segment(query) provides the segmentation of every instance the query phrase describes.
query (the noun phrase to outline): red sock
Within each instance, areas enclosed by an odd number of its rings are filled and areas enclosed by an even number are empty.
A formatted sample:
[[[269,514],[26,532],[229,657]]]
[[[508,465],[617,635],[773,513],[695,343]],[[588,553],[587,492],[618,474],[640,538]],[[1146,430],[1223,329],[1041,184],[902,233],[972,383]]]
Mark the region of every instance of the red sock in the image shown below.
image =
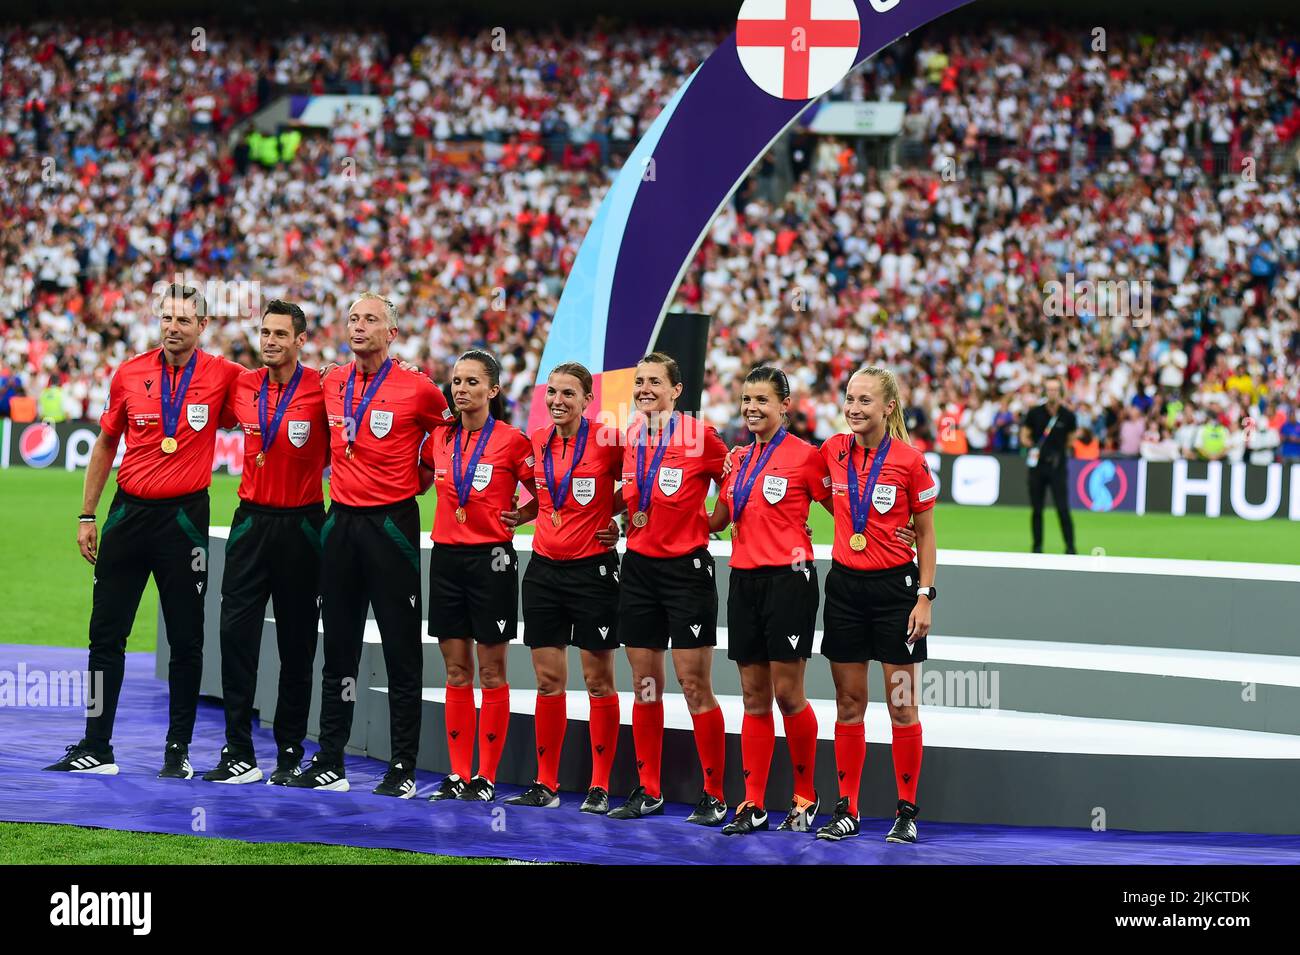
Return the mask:
[[[742,724],[741,741],[743,770],[745,779],[745,800],[761,809],[765,808],[765,794],[775,742],[774,717],[770,711],[762,716],[745,715]]]
[[[907,726],[893,726],[892,748],[898,795],[900,799],[915,804],[918,781],[922,760],[922,728],[920,723]]]
[[[446,688],[445,720],[452,773],[467,781],[471,778],[476,722],[476,711],[472,686],[448,686]]]
[[[664,720],[664,706],[661,700],[650,703],[635,702],[633,709],[632,724],[639,781],[650,797],[656,799],[661,796],[660,774]]]
[[[589,694],[590,710],[589,724],[592,759],[592,770],[590,786],[609,790],[609,778],[616,751],[620,727],[620,706],[618,695],[595,697]]]
[[[545,696],[539,693],[536,698],[535,715],[535,735],[538,763],[537,781],[553,791],[558,790],[558,772],[561,752],[567,726],[566,694],[562,691],[559,695]]]
[[[793,716],[784,716],[784,726],[794,773],[794,795],[809,802],[815,801],[814,772],[817,743],[818,725],[814,710],[810,704],[806,704],[803,710]]]
[[[854,816],[858,816],[858,798],[866,752],[865,728],[864,723],[848,724],[836,722],[835,748],[840,797],[849,797],[849,810]]]
[[[509,685],[492,688],[483,688],[482,693],[482,709],[479,727],[479,775],[493,783],[499,762],[505,744],[510,716]]]
[[[725,762],[725,723],[720,707],[692,716],[695,740],[704,776],[704,791],[718,799],[723,801],[723,774]]]

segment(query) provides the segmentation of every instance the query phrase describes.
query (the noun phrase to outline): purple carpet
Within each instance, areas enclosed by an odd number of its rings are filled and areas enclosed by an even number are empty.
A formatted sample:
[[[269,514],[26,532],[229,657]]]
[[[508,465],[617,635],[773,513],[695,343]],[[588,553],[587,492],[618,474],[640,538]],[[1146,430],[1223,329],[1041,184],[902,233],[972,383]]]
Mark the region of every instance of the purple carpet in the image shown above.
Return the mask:
[[[260,842],[311,842],[534,861],[629,864],[1295,864],[1300,863],[1300,836],[1119,832],[920,822],[921,843],[911,847],[885,844],[885,820],[863,819],[863,837],[840,845],[821,842],[806,834],[767,832],[742,839],[684,825],[688,807],[670,804],[665,815],[630,823],[578,814],[579,794],[564,794],[561,810],[538,810],[493,804],[427,803],[439,774],[419,773],[420,796],[406,802],[369,794],[386,767],[371,758],[348,758],[347,769],[353,791],[345,794],[292,791],[260,784],[227,787],[200,781],[158,781],[167,708],[167,686],[154,678],[152,654],[131,653],[113,741],[121,774],[115,777],[76,776],[39,772],[80,738],[84,724],[79,708],[0,705],[0,821],[60,823],[121,830],[197,835]],[[27,672],[76,671],[87,665],[84,650],[0,644],[0,670],[12,686],[22,663]],[[214,765],[224,737],[221,708],[206,699],[200,706],[190,758],[199,774]],[[256,728],[253,734],[264,765],[275,749],[269,729]],[[499,797],[517,792],[517,787],[500,787]]]

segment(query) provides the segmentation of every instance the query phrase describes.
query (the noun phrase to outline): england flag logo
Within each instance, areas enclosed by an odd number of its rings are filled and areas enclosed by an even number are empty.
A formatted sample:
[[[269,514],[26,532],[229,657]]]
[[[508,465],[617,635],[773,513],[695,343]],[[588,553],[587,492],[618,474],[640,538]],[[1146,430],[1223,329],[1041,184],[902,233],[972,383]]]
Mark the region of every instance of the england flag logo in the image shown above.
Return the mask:
[[[814,99],[833,88],[854,67],[861,35],[861,26],[854,0],[745,0],[738,15],[736,36],[737,54],[744,70],[757,86],[774,97],[792,100]]]

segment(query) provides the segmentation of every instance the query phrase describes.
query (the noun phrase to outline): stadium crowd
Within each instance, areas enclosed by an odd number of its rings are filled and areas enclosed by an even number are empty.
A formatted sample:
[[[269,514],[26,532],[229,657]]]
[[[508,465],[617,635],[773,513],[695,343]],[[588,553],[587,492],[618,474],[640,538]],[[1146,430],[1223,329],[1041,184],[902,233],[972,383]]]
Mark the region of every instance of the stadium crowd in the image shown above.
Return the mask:
[[[735,438],[738,384],[754,362],[778,359],[798,385],[798,432],[817,441],[843,429],[838,400],[849,371],[869,360],[897,369],[917,443],[945,451],[1017,451],[1019,417],[1040,399],[1045,378],[1061,374],[1080,423],[1074,453],[1300,461],[1300,198],[1294,146],[1300,126],[1300,47],[1277,36],[1138,35],[1070,36],[1023,30],[917,34],[866,65],[831,95],[849,99],[899,98],[909,106],[896,162],[877,170],[854,145],[831,138],[790,137],[795,182],[781,197],[747,183],[717,218],[680,286],[675,307],[715,316],[702,415]],[[396,352],[443,381],[458,350],[481,344],[500,355],[516,420],[524,419],[547,328],[579,245],[625,151],[723,34],[657,30],[464,37],[432,34],[395,53],[382,35],[315,32],[279,37],[61,26],[0,29],[0,412],[25,393],[47,419],[98,417],[113,368],[153,342],[152,289],[180,277],[204,284],[215,313],[204,346],[252,364],[257,304],[277,297],[300,302],[314,323],[307,360],[338,360],[348,295],[359,288],[390,289],[404,316]],[[374,129],[347,111],[325,135],[306,135],[285,162],[249,162],[239,123],[285,91],[367,93],[383,97],[383,119]],[[1083,294],[1088,283],[1109,283],[1119,294]]]

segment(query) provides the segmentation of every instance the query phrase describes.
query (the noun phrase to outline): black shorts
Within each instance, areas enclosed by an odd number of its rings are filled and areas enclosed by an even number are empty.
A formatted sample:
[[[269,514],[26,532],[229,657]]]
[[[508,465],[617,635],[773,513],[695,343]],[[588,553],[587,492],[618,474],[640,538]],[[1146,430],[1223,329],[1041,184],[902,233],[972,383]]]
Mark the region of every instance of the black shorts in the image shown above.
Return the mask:
[[[807,659],[811,654],[819,602],[818,578],[812,565],[803,571],[782,566],[731,570],[728,600],[728,658],[742,664]]]
[[[927,657],[926,638],[919,639],[909,650],[906,642],[909,617],[917,601],[916,590],[919,584],[918,566],[910,563],[880,571],[856,571],[834,561],[826,579],[823,618],[824,633],[821,651],[830,661],[843,663],[875,660],[895,665],[903,665],[925,661]]]
[[[431,553],[429,591],[429,634],[438,639],[469,638],[488,645],[505,643],[517,636],[519,578],[517,556],[511,543],[481,545],[457,545],[435,544]]]
[[[628,647],[664,650],[669,648],[690,649],[715,646],[718,602],[713,559],[706,547],[681,557],[665,558],[648,557],[629,551],[623,556],[619,614],[619,632],[622,643]]]
[[[529,648],[575,646],[593,653],[618,648],[619,568],[617,555],[612,550],[606,554],[565,561],[552,560],[533,552],[521,584],[524,622],[524,642]]]

